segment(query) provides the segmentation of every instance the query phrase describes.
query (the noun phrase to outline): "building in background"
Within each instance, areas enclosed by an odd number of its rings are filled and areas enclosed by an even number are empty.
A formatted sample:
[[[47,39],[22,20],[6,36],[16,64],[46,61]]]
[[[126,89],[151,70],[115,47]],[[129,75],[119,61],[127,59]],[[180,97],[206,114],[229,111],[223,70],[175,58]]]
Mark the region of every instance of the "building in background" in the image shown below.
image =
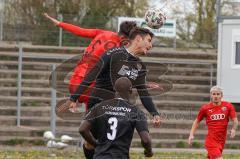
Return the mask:
[[[236,108],[239,112],[240,108],[240,17],[238,14],[228,15],[222,13],[222,8],[220,7],[221,1],[222,0],[218,0],[219,4],[218,19],[217,17],[218,23],[218,55],[217,84],[223,88],[224,90],[224,99],[233,103],[237,106]],[[233,3],[238,5],[239,7],[240,5],[240,0],[238,3],[237,1]]]

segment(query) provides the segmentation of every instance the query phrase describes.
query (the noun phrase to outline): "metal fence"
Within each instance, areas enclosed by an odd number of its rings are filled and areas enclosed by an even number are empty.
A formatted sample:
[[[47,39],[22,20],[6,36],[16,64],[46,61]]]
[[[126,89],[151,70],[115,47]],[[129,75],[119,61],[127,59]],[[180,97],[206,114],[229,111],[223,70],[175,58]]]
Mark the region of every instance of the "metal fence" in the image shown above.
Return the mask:
[[[57,57],[55,56],[43,57],[27,54],[29,55],[24,54],[23,47],[19,45],[18,58],[18,69],[17,98],[17,126],[21,126],[21,109],[22,101],[21,103],[22,97],[22,74],[23,70],[22,69],[24,58],[45,59],[49,59],[54,60],[52,59],[60,60],[66,60],[69,58],[67,57]],[[147,64],[164,64],[168,67],[175,64],[180,65],[197,65],[206,66],[206,68],[209,68],[209,74],[210,72],[209,79],[209,89],[213,84],[214,71],[215,63],[203,62],[199,62],[179,61],[168,61],[164,60],[164,61],[155,60],[148,61],[150,60],[142,60]],[[51,120],[50,125],[51,129],[55,134],[56,128],[56,118],[55,109],[57,102],[57,89],[56,91],[57,78],[58,78],[55,69],[56,71],[56,64],[52,64],[51,67],[52,69],[48,71],[52,71],[51,76],[53,76],[49,79],[53,80],[51,82]]]
[[[25,17],[15,17],[16,20],[12,23],[6,20],[6,16],[0,10],[0,40],[8,42],[24,42],[35,45],[39,45],[62,46],[87,46],[91,39],[89,39],[77,36],[52,24],[49,20],[42,15],[38,18],[37,22],[33,23],[27,22],[30,20]],[[61,21],[78,26],[85,28],[95,28],[95,27],[88,25],[88,21],[92,21],[94,19],[89,19],[85,22],[82,23],[78,21],[75,21],[71,18],[67,18],[74,15],[68,14],[61,14],[53,18],[55,18]],[[116,31],[117,25],[116,17],[112,17],[110,21],[110,25],[101,24],[100,22],[103,17],[99,16],[99,21],[95,21],[97,28],[109,30]]]
[[[20,44],[18,54],[18,72],[17,89],[17,126],[21,126],[21,109],[22,101],[21,103],[22,93],[22,75],[23,69],[22,71],[23,62],[23,58],[40,58],[32,55],[24,55],[23,48]],[[56,131],[56,118],[55,109],[57,102],[57,93],[55,88],[57,88],[53,86],[55,85],[56,85],[56,81],[57,77],[55,70],[56,68],[56,64],[52,64],[52,70],[51,68],[52,76],[52,82],[53,87],[51,89],[51,110],[50,115],[51,113],[51,119],[50,123],[51,131],[52,131],[54,135]],[[46,57],[40,57],[43,58],[47,59],[46,58]],[[47,57],[48,58],[50,58],[51,57]],[[65,57],[64,59],[66,59]]]

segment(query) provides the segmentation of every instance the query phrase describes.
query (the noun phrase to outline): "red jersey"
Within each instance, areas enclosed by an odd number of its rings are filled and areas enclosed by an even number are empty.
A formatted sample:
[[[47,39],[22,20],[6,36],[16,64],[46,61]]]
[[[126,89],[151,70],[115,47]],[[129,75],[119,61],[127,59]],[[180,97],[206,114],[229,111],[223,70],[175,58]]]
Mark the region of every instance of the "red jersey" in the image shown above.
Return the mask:
[[[85,50],[82,58],[78,63],[71,77],[70,82],[71,85],[79,85],[82,81],[88,71],[93,67],[104,52],[111,48],[120,46],[121,40],[117,33],[110,31],[103,30],[99,29],[88,29],[80,28],[80,27],[65,23],[61,22],[58,27],[61,27],[66,30],[67,30],[78,36],[89,38],[93,39],[89,45]]]
[[[206,138],[206,146],[216,146],[216,143],[219,143],[223,145],[224,146],[226,138],[228,122],[230,117],[232,119],[236,117],[236,112],[232,104],[228,102],[224,101],[223,100],[220,106],[214,106],[212,102],[202,106],[198,114],[197,119],[200,122],[205,116],[206,120],[206,124],[208,127],[208,134]]]

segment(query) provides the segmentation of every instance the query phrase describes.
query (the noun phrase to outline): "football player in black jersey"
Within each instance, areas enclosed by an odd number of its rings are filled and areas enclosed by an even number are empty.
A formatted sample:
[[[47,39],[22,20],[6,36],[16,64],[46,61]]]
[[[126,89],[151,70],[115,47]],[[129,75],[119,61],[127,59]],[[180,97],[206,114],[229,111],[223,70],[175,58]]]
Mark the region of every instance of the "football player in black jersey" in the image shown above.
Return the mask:
[[[96,83],[95,87],[91,93],[91,97],[88,104],[90,108],[96,104],[103,100],[110,99],[114,98],[114,92],[113,85],[118,77],[127,77],[132,83],[133,87],[137,89],[139,96],[144,107],[154,116],[153,121],[156,125],[160,126],[160,117],[158,112],[153,103],[146,86],[146,67],[139,57],[139,55],[146,54],[152,47],[151,41],[154,34],[147,29],[143,28],[136,27],[131,30],[129,35],[130,43],[129,45],[125,47],[115,48],[108,51],[102,56],[100,61],[96,65],[88,74],[83,81],[79,86],[77,90],[70,98],[69,104],[69,108],[76,107],[76,101],[79,96],[85,91],[86,87],[90,85],[90,83],[96,79]]]
[[[146,67],[139,57],[139,55],[145,55],[152,47],[152,42],[153,33],[147,29],[143,28],[136,27],[130,31],[129,38],[129,44],[125,47],[114,48],[108,51],[102,56],[100,60],[95,66],[87,75],[76,91],[70,98],[66,105],[70,108],[75,108],[78,97],[86,90],[86,86],[89,86],[92,81],[96,80],[96,84],[94,89],[92,90],[90,99],[88,104],[89,108],[102,101],[102,100],[113,99],[115,92],[113,86],[116,80],[120,77],[127,77],[132,83],[133,87],[137,89],[140,98],[143,105],[153,117],[153,123],[157,126],[159,126],[161,121],[160,116],[150,96],[146,86]],[[89,153],[91,155],[85,155],[90,159],[93,153],[92,148],[90,144],[84,143],[86,149],[84,149],[85,154]],[[99,130],[93,130],[91,131],[95,138]]]
[[[134,131],[135,127],[141,139],[142,146],[144,147],[144,153],[146,157],[152,157],[153,155],[151,144],[151,140],[149,135],[147,122],[145,114],[137,107],[129,103],[130,95],[132,91],[132,84],[130,80],[126,77],[122,77],[117,79],[115,83],[115,87],[116,95],[114,99],[105,100],[101,102],[91,109],[82,122],[79,129],[80,133],[86,141],[95,147],[94,159],[129,159],[129,150],[133,136]],[[97,137],[97,141],[89,131],[93,129],[98,130]]]

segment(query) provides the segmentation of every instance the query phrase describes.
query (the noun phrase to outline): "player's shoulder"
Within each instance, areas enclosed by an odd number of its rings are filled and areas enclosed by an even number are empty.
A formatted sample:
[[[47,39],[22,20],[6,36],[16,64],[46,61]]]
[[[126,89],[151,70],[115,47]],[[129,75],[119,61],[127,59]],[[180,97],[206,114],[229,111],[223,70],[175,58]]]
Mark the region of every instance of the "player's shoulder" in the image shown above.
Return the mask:
[[[203,104],[200,109],[201,110],[205,110],[211,107],[212,107],[212,103],[210,102]]]
[[[100,105],[98,106],[107,105],[109,104],[114,105],[116,103],[115,99],[110,99],[106,100],[104,100],[98,104]]]
[[[110,56],[108,55],[113,55],[121,53],[125,53],[126,51],[127,50],[123,47],[114,47],[116,48],[109,49],[106,54],[106,55]]]
[[[229,102],[225,101],[221,101],[222,105],[233,105]]]
[[[103,34],[110,36],[112,36],[115,35],[113,36],[118,35],[117,33],[109,30],[104,30]]]
[[[136,113],[140,111],[141,111],[138,107],[132,104],[126,100],[119,99],[115,98],[114,101],[115,101],[115,105],[117,106],[125,109],[129,111],[126,112],[132,113]]]
[[[120,38],[117,33],[107,30],[101,30],[99,31],[100,33],[94,38],[99,39],[101,39],[101,41],[119,41],[120,39]]]
[[[135,119],[143,121],[146,121],[147,120],[147,116],[146,113],[143,112],[139,107],[135,106],[133,106],[133,110],[132,113],[135,113],[130,116],[137,117]]]
[[[134,107],[137,113],[138,112],[140,114],[141,114],[145,115],[144,111],[139,108],[140,107],[135,106]]]
[[[131,102],[126,101],[122,101],[126,107],[130,108],[132,113],[138,113],[143,114],[144,113],[139,107],[135,105],[130,103]]]
[[[95,106],[94,104],[94,108],[93,106],[90,110],[99,111],[101,109],[103,109],[103,106],[111,106],[115,104],[116,103],[114,99],[110,99],[108,100],[104,100],[99,103],[98,102]]]
[[[228,107],[233,107],[233,105],[229,102],[225,101],[222,101],[222,104],[220,105]]]
[[[94,116],[94,118],[101,117],[105,112],[105,111],[109,109],[109,107],[114,106],[113,100],[111,99],[109,100],[105,100],[95,105],[90,109],[86,116]]]
[[[101,31],[99,35],[100,36],[108,36],[117,35],[117,33],[109,30],[99,29],[97,29]]]

